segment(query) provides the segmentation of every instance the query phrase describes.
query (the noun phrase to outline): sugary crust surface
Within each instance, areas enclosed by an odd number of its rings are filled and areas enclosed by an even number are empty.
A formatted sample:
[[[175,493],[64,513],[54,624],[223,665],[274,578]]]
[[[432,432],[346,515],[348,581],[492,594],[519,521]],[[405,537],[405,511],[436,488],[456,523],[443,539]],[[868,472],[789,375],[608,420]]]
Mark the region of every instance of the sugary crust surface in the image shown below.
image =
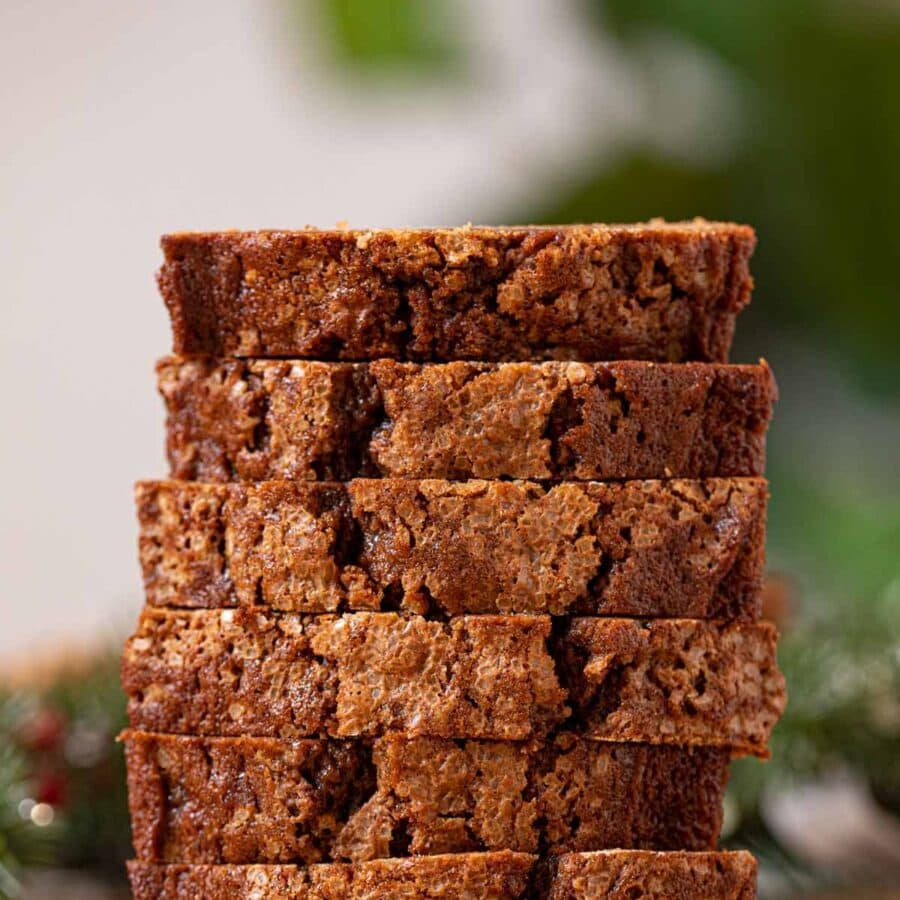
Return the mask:
[[[692,853],[659,853],[635,851],[570,854],[560,857],[549,895],[550,900],[580,900],[590,898],[607,898],[611,900],[702,900],[755,900],[757,867],[754,857],[745,852]]]
[[[357,864],[329,864],[300,867],[290,865],[210,866],[162,865],[134,862],[127,864],[134,900],[298,900],[390,900],[395,897],[413,900],[511,900],[527,895],[535,858],[531,855],[500,851],[496,853],[389,859]]]
[[[168,408],[167,443],[172,477],[204,481],[343,480],[366,475],[405,478],[498,478],[592,480],[762,475],[764,467],[765,434],[777,392],[769,367],[689,363],[678,365],[631,362],[595,363],[451,363],[426,366],[385,360],[362,364],[284,361],[167,358],[158,363],[159,388]]]
[[[171,316],[175,352],[354,360],[382,357],[423,361],[454,360],[581,359],[726,360],[738,312],[749,302],[752,286],[748,264],[756,239],[749,227],[700,222],[667,225],[532,227],[397,231],[324,231],[176,234],[162,237],[164,260],[158,282]]]
[[[689,617],[752,620],[758,617],[763,566],[767,485],[763,479],[728,479],[542,484],[511,482],[373,479],[342,484],[283,482],[219,485],[177,481],[138,483],[135,494],[140,524],[140,553],[148,604],[198,608],[261,606],[296,612],[397,609],[423,614],[511,613]]]
[[[547,744],[384,737],[372,743],[327,739],[209,738],[131,733],[125,736],[133,841],[138,858],[149,861],[196,863],[302,863],[501,850],[552,853],[610,848],[713,849],[719,832],[729,756],[727,750],[602,743],[561,734]]]
[[[314,865],[305,869],[289,865],[219,866],[160,865],[130,861],[128,869],[135,900],[263,900],[387,900],[400,897],[410,900],[627,900],[751,900],[756,897],[756,861],[747,852],[656,852],[615,850],[606,852],[563,855],[546,866],[531,855],[506,852],[379,860],[366,863]]]
[[[784,683],[775,665],[775,630],[770,624],[744,625],[685,619],[650,620],[579,618],[558,620],[552,639],[550,616],[459,616],[443,622],[383,612],[312,616],[266,613],[248,609],[176,611],[147,608],[124,651],[122,674],[133,728],[160,732],[294,737],[327,734],[338,737],[378,735],[392,730],[410,736],[523,740],[539,736],[564,723],[572,710],[576,727],[586,736],[615,741],[727,746],[738,752],[765,755],[767,738],[784,705]]]

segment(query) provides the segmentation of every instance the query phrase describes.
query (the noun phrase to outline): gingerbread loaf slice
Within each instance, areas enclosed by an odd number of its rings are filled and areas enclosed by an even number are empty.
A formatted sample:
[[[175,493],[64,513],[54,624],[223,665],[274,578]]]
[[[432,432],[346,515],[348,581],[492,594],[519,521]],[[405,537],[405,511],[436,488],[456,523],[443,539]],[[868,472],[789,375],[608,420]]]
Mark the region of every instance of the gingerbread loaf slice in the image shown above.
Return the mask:
[[[409,900],[645,900],[753,900],[756,895],[756,861],[747,852],[666,852],[614,850],[600,853],[568,854],[544,863],[535,856],[507,851],[390,859],[351,864],[324,864],[302,867],[291,865],[164,865],[133,861],[127,867],[135,900],[258,900],[394,900],[400,896]]]
[[[350,360],[385,357],[418,361],[560,359],[726,360],[738,312],[749,302],[752,286],[748,263],[756,238],[750,227],[700,221],[626,226],[477,227],[392,231],[296,231],[188,233],[163,236],[164,261],[158,282],[171,316],[176,352]]]
[[[149,605],[206,608],[242,605],[300,612],[399,609],[421,614],[503,613],[689,617],[752,620],[760,613],[767,486],[763,479],[727,479],[545,484],[513,482],[372,479],[343,484],[286,482],[220,485],[178,481],[138,483],[135,494],[140,525],[140,556]]]
[[[615,741],[726,746],[737,752],[765,755],[768,736],[784,706],[784,683],[775,665],[776,630],[769,624],[745,625],[686,619],[647,620],[580,618],[558,620],[552,641],[550,616],[459,616],[443,622],[389,613],[355,613],[338,616],[265,613],[251,609],[178,611],[147,608],[136,633],[126,644],[121,672],[133,728],[159,732],[290,737],[329,734],[336,737],[371,736],[393,731],[410,736],[523,740],[542,735],[566,721],[571,710],[583,736]]]
[[[548,744],[386,737],[370,743],[329,739],[209,738],[129,732],[125,737],[133,841],[137,856],[145,861],[197,863],[303,863],[500,850],[556,853],[610,848],[713,849],[718,838],[729,755],[726,750],[601,743],[562,733]]]
[[[777,391],[769,367],[689,363],[677,365],[634,362],[602,363],[457,363],[421,365],[384,360],[366,364],[281,361],[168,358],[158,364],[159,388],[168,408],[167,443],[172,477],[204,481],[345,480],[366,475],[411,478],[497,478],[591,480],[763,475],[765,434]]]

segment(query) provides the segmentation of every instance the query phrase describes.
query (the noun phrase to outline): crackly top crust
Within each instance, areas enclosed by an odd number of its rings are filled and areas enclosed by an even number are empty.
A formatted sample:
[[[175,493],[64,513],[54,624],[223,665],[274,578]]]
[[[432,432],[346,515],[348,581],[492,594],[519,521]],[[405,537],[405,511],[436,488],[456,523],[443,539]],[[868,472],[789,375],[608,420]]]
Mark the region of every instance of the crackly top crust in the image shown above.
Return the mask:
[[[141,559],[148,604],[159,606],[194,607],[263,606],[294,612],[334,612],[346,609],[401,609],[423,614],[512,613],[690,617],[753,620],[760,612],[767,486],[763,479],[730,479],[562,483],[373,479],[344,483],[275,482],[223,485],[179,481],[141,482],[136,486]]]
[[[698,220],[688,223],[654,222],[642,225],[593,225],[358,231],[287,231],[182,233],[163,236],[164,263],[157,279],[171,317],[175,352],[354,360],[389,358],[429,361],[460,359],[515,360],[547,358],[597,360],[627,358],[666,361],[727,360],[737,314],[749,301],[753,284],[748,265],[756,240],[751,227]]]
[[[711,364],[599,363],[456,363],[421,365],[384,360],[366,364],[283,361],[168,358],[158,364],[159,386],[167,407],[168,452],[173,477],[208,481],[307,480],[342,480],[365,475],[413,478],[502,478],[591,480],[762,475],[764,469],[765,435],[777,392],[768,366],[732,366]]]
[[[713,849],[718,838],[729,757],[727,749],[604,743],[562,733],[549,742],[498,742],[388,736],[372,742],[358,740],[195,737],[127,732],[125,738],[133,839],[137,856],[143,860],[194,863],[306,863],[498,850],[553,853],[610,848]]]
[[[549,616],[458,616],[446,622],[382,613],[307,616],[265,613],[250,609],[177,611],[147,608],[142,614],[137,633],[126,643],[122,671],[132,725],[143,730],[197,734],[296,736],[328,734],[338,737],[371,736],[393,731],[412,736],[521,740],[545,734],[573,715],[572,726],[588,737],[614,741],[726,746],[737,752],[765,755],[768,737],[784,706],[784,682],[775,664],[776,631],[770,624],[743,625],[687,619],[652,620],[579,618],[559,621],[552,637]]]

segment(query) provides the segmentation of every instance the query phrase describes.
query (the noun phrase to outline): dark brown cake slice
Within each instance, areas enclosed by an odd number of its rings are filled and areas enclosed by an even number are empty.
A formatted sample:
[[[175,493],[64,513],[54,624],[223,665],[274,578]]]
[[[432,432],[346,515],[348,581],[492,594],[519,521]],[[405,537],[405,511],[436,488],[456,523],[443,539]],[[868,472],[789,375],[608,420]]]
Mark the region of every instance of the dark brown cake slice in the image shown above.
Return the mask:
[[[161,240],[165,258],[158,282],[171,316],[176,352],[350,360],[385,357],[420,361],[558,359],[727,360],[737,313],[749,302],[752,286],[748,263],[756,238],[749,227],[700,221],[688,223],[612,226],[592,225],[496,228],[476,227],[390,231],[292,231],[169,234]]]
[[[584,736],[616,741],[725,746],[737,752],[765,755],[768,736],[784,706],[784,684],[775,664],[775,630],[770,624],[744,625],[685,619],[650,620],[579,618],[558,621],[552,641],[550,616],[459,616],[444,622],[383,612],[311,616],[267,613],[250,609],[177,611],[147,608],[124,651],[122,674],[133,728],[157,732],[294,737],[327,734],[337,737],[374,736],[394,730],[409,736],[522,740],[545,734],[573,715]]]
[[[602,743],[562,733],[547,744],[388,737],[370,743],[357,740],[192,737],[129,732],[125,736],[133,841],[138,858],[146,861],[196,863],[303,863],[500,850],[556,853],[610,848],[713,849],[718,838],[729,754],[725,749]]]
[[[767,486],[763,479],[727,479],[545,484],[513,482],[372,479],[343,484],[286,482],[220,485],[178,481],[139,483],[136,488],[141,558],[147,601],[150,605],[203,608],[255,605],[299,613],[396,608],[422,614],[503,613],[691,617],[754,620],[760,612]]]
[[[304,867],[289,865],[162,865],[132,861],[127,865],[135,900],[277,900],[429,900],[653,900],[753,900],[756,895],[756,861],[747,852],[659,852],[614,850],[608,852],[563,855],[550,864],[539,863],[535,856],[507,851],[379,860],[354,864],[329,864]]]
[[[343,480],[366,475],[411,478],[498,478],[594,480],[762,475],[764,467],[765,433],[777,392],[769,367],[689,363],[680,365],[631,362],[597,363],[452,363],[426,366],[385,360],[364,364],[283,361],[168,358],[158,364],[159,386],[168,410],[168,453],[173,477],[206,481]]]

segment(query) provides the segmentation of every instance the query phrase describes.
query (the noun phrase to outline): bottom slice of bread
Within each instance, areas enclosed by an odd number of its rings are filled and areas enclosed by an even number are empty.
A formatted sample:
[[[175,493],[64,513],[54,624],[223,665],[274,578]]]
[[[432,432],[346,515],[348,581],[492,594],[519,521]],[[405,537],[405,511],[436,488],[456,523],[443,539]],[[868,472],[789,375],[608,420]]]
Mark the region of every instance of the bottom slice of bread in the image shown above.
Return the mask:
[[[163,865],[129,862],[129,874],[135,900],[309,900],[379,900],[393,898],[435,900],[588,900],[592,898],[659,900],[752,900],[756,895],[756,861],[747,852],[661,852],[616,850],[564,855],[546,863],[531,855],[507,851],[382,860],[356,864],[322,864],[304,868],[288,865]]]

